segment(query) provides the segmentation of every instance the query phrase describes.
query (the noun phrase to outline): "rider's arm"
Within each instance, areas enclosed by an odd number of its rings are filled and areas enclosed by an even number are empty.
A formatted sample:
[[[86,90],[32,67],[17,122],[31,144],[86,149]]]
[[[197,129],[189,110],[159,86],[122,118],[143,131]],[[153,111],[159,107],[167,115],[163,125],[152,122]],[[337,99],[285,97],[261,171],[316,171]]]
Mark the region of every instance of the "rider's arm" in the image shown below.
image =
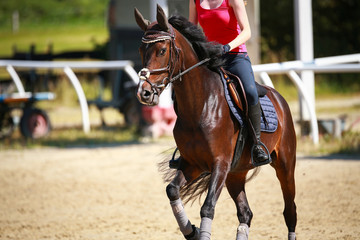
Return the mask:
[[[198,24],[198,20],[197,15],[195,1],[193,0],[189,0],[189,21],[196,25]]]
[[[241,30],[241,33],[233,40],[229,43],[230,47],[230,51],[231,50],[239,46],[249,40],[251,36],[251,31],[245,7],[245,4],[243,0],[229,0],[230,5],[233,9],[239,25]]]

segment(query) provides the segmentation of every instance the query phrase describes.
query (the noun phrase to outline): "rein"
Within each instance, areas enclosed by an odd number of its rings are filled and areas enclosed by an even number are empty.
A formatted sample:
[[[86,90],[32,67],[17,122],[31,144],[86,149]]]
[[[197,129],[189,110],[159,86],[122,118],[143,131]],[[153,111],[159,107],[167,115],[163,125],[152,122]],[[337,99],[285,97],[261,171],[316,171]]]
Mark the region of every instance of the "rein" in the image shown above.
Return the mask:
[[[206,58],[190,67],[182,72],[181,72],[176,76],[170,79],[169,82],[172,83],[183,76],[185,74],[197,67],[211,60],[211,58]]]
[[[140,79],[140,84],[147,82],[151,87],[155,93],[160,94],[160,89],[165,87],[168,83],[172,83],[179,79],[181,82],[181,77],[190,71],[199,66],[211,60],[211,58],[206,58],[190,67],[182,72],[180,68],[180,73],[173,77],[175,69],[175,65],[179,60],[179,53],[181,50],[176,46],[175,39],[175,32],[172,27],[169,27],[170,32],[158,31],[147,31],[142,38],[142,42],[147,44],[152,43],[169,40],[171,45],[170,46],[170,51],[169,62],[167,66],[162,68],[149,70],[148,68],[144,68],[140,70],[138,74]],[[150,82],[149,78],[152,73],[159,73],[161,72],[168,72],[169,76],[163,79],[160,84],[155,84]],[[175,58],[174,60],[172,56],[174,51]]]

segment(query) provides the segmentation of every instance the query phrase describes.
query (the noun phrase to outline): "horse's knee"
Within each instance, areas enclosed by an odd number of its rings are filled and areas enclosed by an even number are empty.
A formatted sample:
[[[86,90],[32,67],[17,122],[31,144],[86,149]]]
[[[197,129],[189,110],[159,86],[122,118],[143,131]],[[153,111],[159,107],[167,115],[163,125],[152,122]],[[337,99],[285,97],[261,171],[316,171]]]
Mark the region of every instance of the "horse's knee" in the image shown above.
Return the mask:
[[[215,209],[214,209],[215,207],[210,205],[204,204],[201,208],[200,214],[202,219],[204,217],[212,219],[214,218]]]
[[[179,187],[175,185],[172,183],[171,183],[167,185],[166,190],[167,195],[170,201],[172,201],[176,200],[180,198]]]

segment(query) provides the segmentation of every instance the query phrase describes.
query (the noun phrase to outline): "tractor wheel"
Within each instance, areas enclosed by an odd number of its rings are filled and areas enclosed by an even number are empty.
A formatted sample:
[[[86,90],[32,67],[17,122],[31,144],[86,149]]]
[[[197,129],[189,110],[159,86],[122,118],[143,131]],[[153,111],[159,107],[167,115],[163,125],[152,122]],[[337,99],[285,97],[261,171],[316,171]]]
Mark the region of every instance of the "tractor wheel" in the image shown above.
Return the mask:
[[[51,130],[51,126],[49,118],[45,111],[39,109],[33,108],[29,108],[31,109],[25,109],[22,117],[20,121],[20,129],[22,134],[27,138],[37,139],[45,136],[48,135]]]

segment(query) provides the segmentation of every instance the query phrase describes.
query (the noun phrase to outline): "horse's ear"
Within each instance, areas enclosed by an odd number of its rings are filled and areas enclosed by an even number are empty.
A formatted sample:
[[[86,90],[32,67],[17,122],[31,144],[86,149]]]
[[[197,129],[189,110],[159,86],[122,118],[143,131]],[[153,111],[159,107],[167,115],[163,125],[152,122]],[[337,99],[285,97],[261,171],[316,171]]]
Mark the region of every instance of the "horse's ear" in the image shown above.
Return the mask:
[[[139,27],[144,31],[146,31],[148,26],[150,25],[150,21],[145,19],[144,18],[137,8],[134,8],[134,12],[136,21]]]
[[[159,4],[157,4],[157,21],[160,26],[164,31],[168,32],[170,28],[169,27],[168,19],[167,18],[164,11],[163,10]]]

